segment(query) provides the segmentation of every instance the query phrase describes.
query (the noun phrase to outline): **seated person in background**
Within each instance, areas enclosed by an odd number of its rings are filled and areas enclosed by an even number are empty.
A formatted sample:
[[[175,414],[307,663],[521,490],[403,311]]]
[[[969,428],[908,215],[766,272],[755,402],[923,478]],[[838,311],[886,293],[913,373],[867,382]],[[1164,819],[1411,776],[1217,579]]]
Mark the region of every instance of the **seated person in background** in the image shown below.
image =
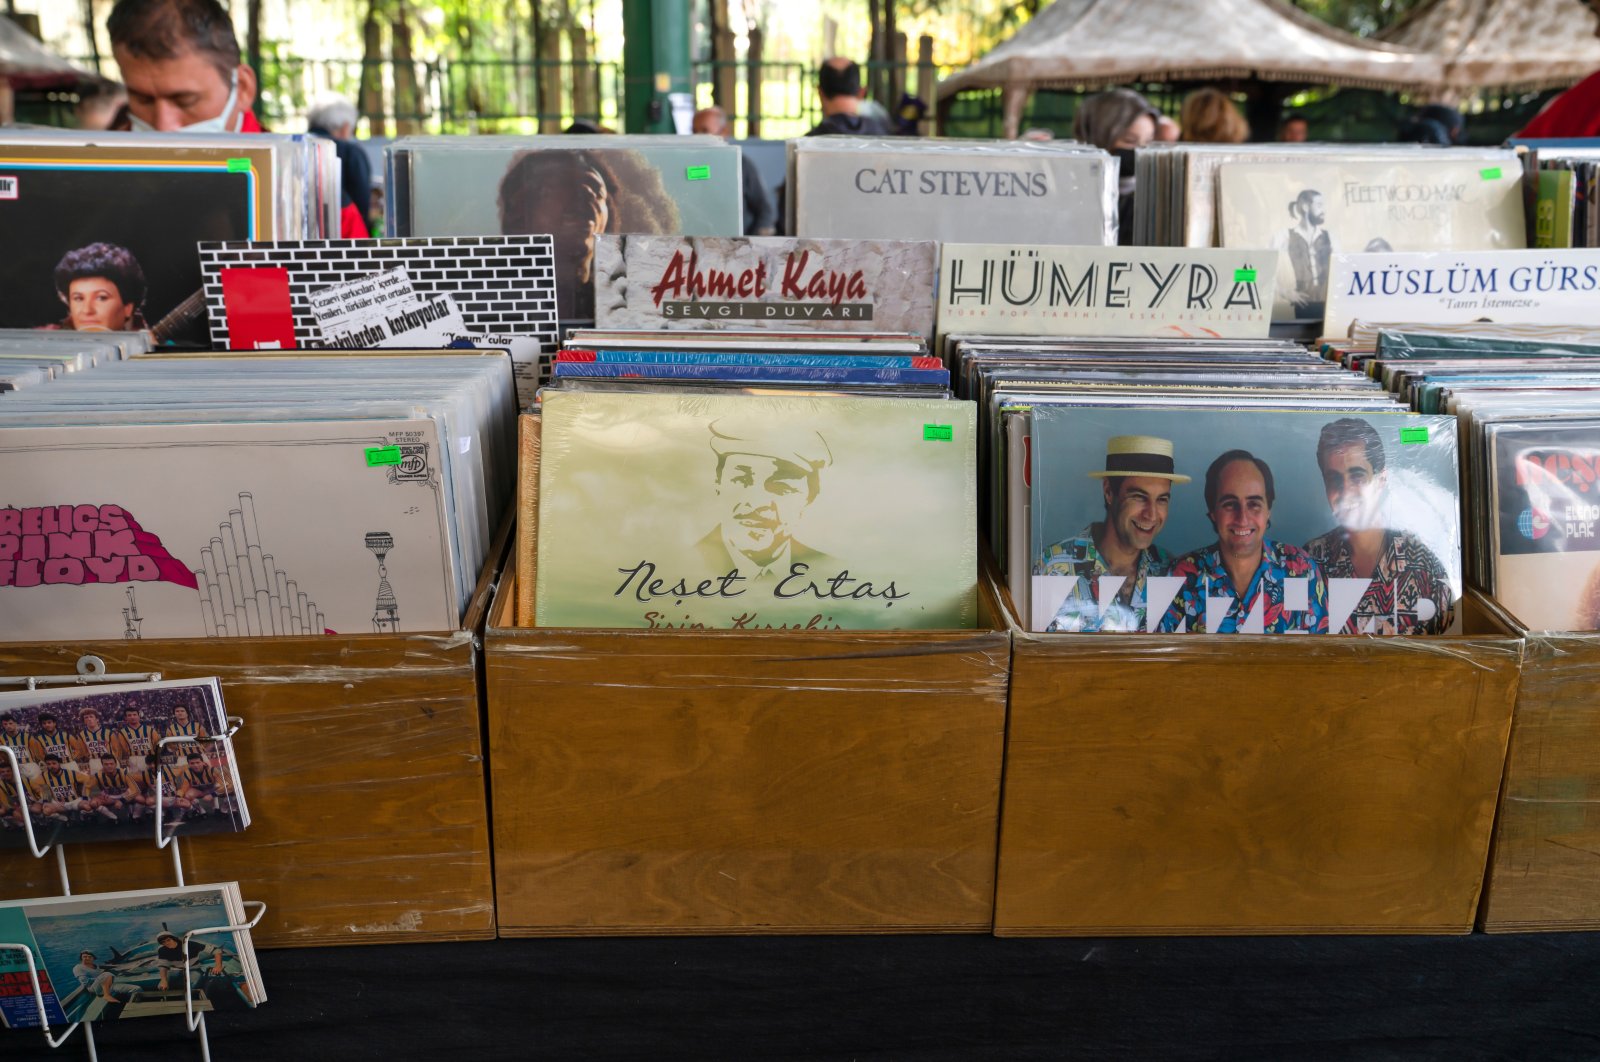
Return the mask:
[[[773,198],[768,191],[757,167],[748,154],[741,152],[744,217],[744,236],[770,236],[776,233],[776,213]],[[725,140],[730,139],[731,131],[725,112],[719,107],[713,106],[697,111],[693,117],[692,132],[718,136]]]
[[[859,113],[865,94],[859,64],[838,56],[824,61],[819,72],[818,85],[823,118],[807,135],[843,135],[878,137],[890,135],[888,125],[879,118]]]
[[[1118,243],[1125,244],[1132,241],[1135,149],[1146,146],[1154,137],[1159,114],[1144,96],[1129,89],[1115,89],[1089,97],[1079,104],[1074,120],[1074,139],[1102,148],[1120,161]]]
[[[343,205],[353,205],[363,223],[371,218],[372,167],[368,155],[353,139],[359,115],[353,103],[341,96],[333,95],[323,98],[309,110],[307,117],[310,134],[333,140],[340,165]],[[344,238],[366,237],[369,233],[365,228],[358,235],[351,225],[352,231],[341,231]]]
[[[1302,143],[1308,140],[1309,126],[1306,118],[1299,115],[1289,115],[1282,120],[1279,132],[1279,141],[1286,143]]]
[[[1181,122],[1184,141],[1198,143],[1244,143],[1249,137],[1249,125],[1232,100],[1224,93],[1214,88],[1206,87],[1189,94],[1182,105]]]

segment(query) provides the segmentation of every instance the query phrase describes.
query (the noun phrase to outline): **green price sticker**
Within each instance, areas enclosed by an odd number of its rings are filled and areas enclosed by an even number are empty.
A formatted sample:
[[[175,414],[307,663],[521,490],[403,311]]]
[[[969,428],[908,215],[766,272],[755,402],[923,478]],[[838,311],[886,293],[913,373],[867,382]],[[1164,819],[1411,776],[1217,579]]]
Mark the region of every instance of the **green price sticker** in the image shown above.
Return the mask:
[[[1411,428],[1401,428],[1400,433],[1400,443],[1405,444],[1428,444],[1430,437],[1428,427],[1413,427]]]
[[[402,458],[400,446],[390,446],[386,447],[374,447],[365,449],[366,463],[368,467],[381,466],[392,466],[401,464]]]
[[[953,441],[953,425],[924,424],[924,441]]]
[[[247,158],[228,158],[225,163],[227,172],[232,173],[245,173],[251,171],[251,161]]]
[[[1255,283],[1257,279],[1257,270],[1253,268],[1246,269],[1236,269],[1234,277],[1235,283]]]
[[[703,181],[711,179],[710,168],[707,164],[706,165],[692,166],[686,168],[686,178],[690,181]]]
[[[1480,178],[1486,181],[1501,179],[1502,175],[1502,170],[1500,167],[1484,168],[1480,172]]]

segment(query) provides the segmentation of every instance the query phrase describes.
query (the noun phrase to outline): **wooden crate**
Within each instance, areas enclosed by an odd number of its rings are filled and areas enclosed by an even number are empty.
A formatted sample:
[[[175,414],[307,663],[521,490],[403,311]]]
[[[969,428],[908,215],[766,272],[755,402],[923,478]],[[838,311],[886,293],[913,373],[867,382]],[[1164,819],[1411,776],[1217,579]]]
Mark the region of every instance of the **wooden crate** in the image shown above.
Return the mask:
[[[510,628],[513,591],[509,577],[501,588],[485,639],[497,901],[501,935],[657,934],[984,931],[990,929],[1010,636],[993,627],[993,601],[987,603],[988,630],[900,633],[573,630]]]
[[[98,656],[111,673],[158,672],[166,679],[219,676],[228,713],[245,720],[234,747],[253,823],[245,832],[198,836],[181,842],[186,879],[193,884],[237,880],[246,899],[266,901],[269,911],[252,936],[260,947],[490,939],[495,932],[475,631],[481,631],[495,574],[509,537],[504,531],[460,632],[432,634],[0,644],[0,676],[73,674],[81,656]],[[74,893],[170,886],[174,880],[170,851],[158,850],[151,844],[68,845],[67,860]],[[37,861],[27,851],[0,852],[0,899],[53,894],[60,890],[54,854]]]
[[[996,913],[997,935],[1352,933],[1470,933],[1482,885],[1519,669],[1520,644],[1469,602],[1467,628],[1486,635],[1426,640],[1344,637],[1040,636],[1016,630]]]
[[[1519,932],[1600,928],[1600,696],[1600,633],[1559,634],[1527,632],[1527,641],[1481,923],[1486,932]],[[1519,622],[1507,615],[1506,620],[1521,630]]]

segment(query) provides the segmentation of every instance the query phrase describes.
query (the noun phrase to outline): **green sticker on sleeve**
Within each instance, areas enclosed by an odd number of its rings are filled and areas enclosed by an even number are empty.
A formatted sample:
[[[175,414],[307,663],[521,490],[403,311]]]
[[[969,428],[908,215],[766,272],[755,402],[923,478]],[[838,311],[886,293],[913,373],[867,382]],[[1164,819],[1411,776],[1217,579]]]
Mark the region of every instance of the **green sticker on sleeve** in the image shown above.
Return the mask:
[[[1253,268],[1248,268],[1244,269],[1236,269],[1234,276],[1235,283],[1255,283],[1257,279],[1257,270]]]
[[[1400,429],[1400,443],[1405,444],[1427,444],[1430,440],[1429,429],[1425,427],[1411,427]]]
[[[709,180],[711,175],[709,165],[700,165],[698,166],[691,166],[686,168],[686,178],[690,181],[700,181]]]
[[[1500,167],[1484,168],[1480,172],[1480,176],[1484,181],[1495,180],[1502,178],[1502,170]]]
[[[924,424],[924,441],[953,441],[953,425]]]
[[[365,450],[367,467],[400,465],[402,458],[400,446],[389,446],[387,447],[372,447]]]
[[[225,163],[227,172],[232,173],[250,172],[251,168],[251,161],[247,158],[228,158]]]

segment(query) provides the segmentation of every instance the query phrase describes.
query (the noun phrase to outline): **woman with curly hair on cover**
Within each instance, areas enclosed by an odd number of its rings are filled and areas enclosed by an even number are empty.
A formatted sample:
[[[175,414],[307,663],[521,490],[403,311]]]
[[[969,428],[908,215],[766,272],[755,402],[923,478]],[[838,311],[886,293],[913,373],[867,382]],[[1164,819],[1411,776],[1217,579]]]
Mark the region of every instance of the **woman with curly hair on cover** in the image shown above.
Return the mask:
[[[501,182],[497,199],[502,234],[552,234],[557,272],[558,313],[562,320],[586,320],[594,318],[593,264],[596,238],[602,234],[673,234],[681,231],[677,205],[668,193],[659,171],[638,150],[545,149],[523,152],[511,161]]]
[[[118,245],[98,242],[67,252],[54,269],[54,283],[58,296],[67,309],[67,317],[54,324],[43,326],[47,330],[108,331],[140,330],[146,327],[141,308],[146,296],[146,281],[142,267],[130,251]]]

